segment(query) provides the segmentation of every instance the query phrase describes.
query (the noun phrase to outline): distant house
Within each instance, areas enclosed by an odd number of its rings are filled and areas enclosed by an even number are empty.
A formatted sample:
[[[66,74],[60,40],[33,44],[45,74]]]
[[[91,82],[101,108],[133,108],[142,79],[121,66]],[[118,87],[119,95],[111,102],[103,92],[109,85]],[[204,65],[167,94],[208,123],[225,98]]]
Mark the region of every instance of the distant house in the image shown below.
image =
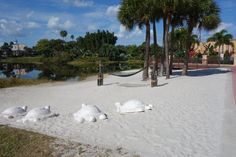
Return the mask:
[[[223,45],[223,47],[214,47],[214,50],[219,53],[221,54],[219,55],[224,55],[225,53],[236,54],[236,39],[234,39],[231,41],[234,45],[234,47],[233,47],[230,45]],[[199,53],[204,53],[206,51],[206,47],[210,45],[214,46],[215,42],[208,42],[204,43],[200,43],[199,46],[197,46],[196,52]]]
[[[17,43],[19,42],[14,42],[14,44],[13,44],[11,49],[13,54],[13,56],[19,56],[23,55],[25,51],[26,45],[22,44]]]

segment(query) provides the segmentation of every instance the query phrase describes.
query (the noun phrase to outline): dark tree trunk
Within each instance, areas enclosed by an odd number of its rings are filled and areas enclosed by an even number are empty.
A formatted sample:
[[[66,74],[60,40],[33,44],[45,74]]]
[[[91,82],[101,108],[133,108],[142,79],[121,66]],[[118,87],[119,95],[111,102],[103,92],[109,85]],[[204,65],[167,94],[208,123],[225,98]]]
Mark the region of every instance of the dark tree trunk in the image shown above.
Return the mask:
[[[153,25],[153,32],[154,46],[154,50],[156,58],[156,60],[158,60],[158,56],[157,53],[158,55],[157,49],[157,45],[158,47],[157,42],[157,38],[156,27],[156,23],[154,20]]]
[[[165,32],[166,18],[163,18],[163,30],[164,28],[163,33],[163,47],[164,51],[161,55],[161,59],[160,57],[161,60],[160,69],[160,76],[164,76],[165,70],[165,45],[166,47],[165,42]]]
[[[146,22],[146,45],[145,52],[144,63],[144,67],[145,69],[143,71],[143,80],[147,80],[149,77],[148,71],[149,67],[149,60],[150,44],[150,22],[148,22],[150,21]]]
[[[165,27],[165,46],[164,50],[165,54],[165,58],[166,72],[166,79],[169,79],[170,78],[169,69],[169,52],[168,37],[169,29],[170,21],[170,17],[168,14],[168,16],[165,20],[167,21]]]
[[[188,26],[188,35],[186,45],[186,51],[185,55],[184,64],[183,68],[182,75],[184,75],[184,76],[188,74],[188,68],[189,54],[191,47],[191,37],[193,29],[192,25],[191,27],[191,21],[190,24]]]
[[[157,61],[153,62],[156,64],[152,66],[154,66],[153,69],[154,67],[154,72],[157,73],[158,69],[158,57],[157,46],[158,48],[157,42],[157,38],[156,27],[156,23],[154,19],[153,24],[153,34],[154,38],[153,36],[154,40],[154,46],[155,58],[153,58]]]
[[[174,30],[175,32],[175,28],[176,27],[172,26],[171,35],[170,34],[170,39],[171,43],[170,41],[171,45],[170,58],[170,63],[169,68],[170,66],[169,71],[170,75],[172,75],[173,65],[173,57],[174,51],[173,53],[174,49],[173,43],[174,41],[173,40]]]

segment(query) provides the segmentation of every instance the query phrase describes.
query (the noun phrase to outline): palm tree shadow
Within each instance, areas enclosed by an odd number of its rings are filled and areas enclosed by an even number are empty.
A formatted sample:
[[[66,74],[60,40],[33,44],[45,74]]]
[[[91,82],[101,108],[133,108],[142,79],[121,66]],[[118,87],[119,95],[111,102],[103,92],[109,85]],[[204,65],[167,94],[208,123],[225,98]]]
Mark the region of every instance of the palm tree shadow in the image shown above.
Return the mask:
[[[103,84],[103,86],[108,86],[117,84],[121,84],[118,82],[113,82],[115,83],[111,83]]]
[[[161,84],[158,84],[157,87],[161,87],[167,85],[169,83],[165,83]]]
[[[122,83],[124,84],[120,84],[117,86],[128,87],[145,87],[150,85],[148,84],[142,84],[128,83]]]
[[[231,72],[231,70],[229,69],[221,69],[211,68],[209,69],[203,69],[193,70],[188,72],[188,76],[193,77],[209,76],[210,75],[222,74]],[[182,75],[182,72],[180,71],[176,71],[172,73],[174,74],[172,75],[175,75],[179,76],[177,75]]]

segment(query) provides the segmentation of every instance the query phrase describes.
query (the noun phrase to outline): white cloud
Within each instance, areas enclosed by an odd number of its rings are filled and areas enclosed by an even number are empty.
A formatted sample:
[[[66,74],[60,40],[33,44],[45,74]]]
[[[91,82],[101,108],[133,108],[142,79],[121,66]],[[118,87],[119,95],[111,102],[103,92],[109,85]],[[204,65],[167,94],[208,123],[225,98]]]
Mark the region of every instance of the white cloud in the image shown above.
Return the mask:
[[[23,29],[23,25],[13,20],[0,19],[0,35],[5,36],[13,36],[15,37],[24,36],[23,31],[24,27]]]
[[[91,24],[90,25],[89,24],[87,28],[88,30],[89,31],[96,31],[98,29],[97,25]]]
[[[39,28],[40,26],[41,25],[35,22],[31,22],[33,21],[29,22],[26,24],[26,27],[30,29]]]
[[[48,21],[48,25],[47,23],[48,28],[55,30],[68,29],[72,29],[70,28],[74,27],[74,24],[69,20],[64,21],[66,22],[61,22],[60,18],[58,17],[53,17],[55,16],[51,17],[50,17]]]
[[[76,7],[88,7],[93,6],[94,2],[91,0],[63,0],[64,3],[67,3]]]
[[[215,34],[213,33],[219,32],[224,29],[228,30],[229,29],[234,26],[232,23],[226,23],[222,22],[222,24],[221,22],[217,29],[214,30],[208,33],[213,34]]]
[[[139,27],[137,25],[134,30],[130,32],[124,27],[126,26],[120,25],[119,32],[115,34],[118,38],[129,39],[143,36],[144,35],[141,29],[137,28]]]
[[[33,16],[34,12],[35,11],[32,11],[27,14],[26,15],[27,18],[29,18]]]
[[[65,21],[65,22],[62,26],[62,28],[67,29],[69,29],[73,27],[75,25],[69,20]]]
[[[113,6],[109,6],[106,11],[106,15],[111,16],[117,16],[118,10],[119,12],[120,5],[115,5]]]

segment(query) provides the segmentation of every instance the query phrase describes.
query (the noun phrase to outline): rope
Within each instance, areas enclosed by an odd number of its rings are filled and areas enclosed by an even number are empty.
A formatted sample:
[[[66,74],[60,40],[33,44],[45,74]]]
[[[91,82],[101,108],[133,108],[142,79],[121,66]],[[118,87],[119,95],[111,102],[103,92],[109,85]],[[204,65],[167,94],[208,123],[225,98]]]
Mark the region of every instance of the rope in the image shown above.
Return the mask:
[[[135,75],[139,73],[148,67],[144,67],[146,68],[143,68],[135,72],[129,72],[131,73],[123,72],[119,72],[111,73],[109,74],[115,76],[120,77],[129,77]]]

